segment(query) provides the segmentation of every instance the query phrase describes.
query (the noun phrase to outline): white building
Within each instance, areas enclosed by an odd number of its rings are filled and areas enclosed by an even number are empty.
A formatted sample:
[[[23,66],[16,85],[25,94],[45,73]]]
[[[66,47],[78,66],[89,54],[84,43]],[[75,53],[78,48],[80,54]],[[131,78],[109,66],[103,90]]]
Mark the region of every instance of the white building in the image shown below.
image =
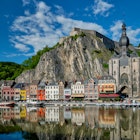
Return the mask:
[[[48,84],[50,85],[46,85],[45,88],[45,94],[46,100],[59,100],[59,85],[57,84]]]
[[[69,88],[65,88],[64,91],[64,100],[70,100],[71,98],[71,89]]]
[[[58,123],[60,119],[59,114],[59,107],[46,107],[45,112],[45,122],[49,122],[47,123],[53,122]]]
[[[74,98],[83,98],[84,96],[84,84],[83,84],[79,81],[75,82],[77,83],[72,83],[71,86],[71,91],[72,93],[71,97]]]

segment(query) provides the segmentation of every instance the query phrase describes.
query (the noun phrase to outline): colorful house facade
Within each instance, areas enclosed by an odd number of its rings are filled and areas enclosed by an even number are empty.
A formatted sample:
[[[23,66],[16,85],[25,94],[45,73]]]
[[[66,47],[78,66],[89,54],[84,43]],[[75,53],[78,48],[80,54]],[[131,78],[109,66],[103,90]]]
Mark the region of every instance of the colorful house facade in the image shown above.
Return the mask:
[[[117,94],[116,93],[116,83],[114,82],[116,82],[114,78],[112,76],[106,75],[108,76],[102,76],[98,81],[98,86],[99,98],[113,98],[114,97],[115,98],[120,96]]]
[[[84,84],[84,88],[85,100],[93,100],[98,99],[98,86],[97,79],[93,78],[95,79],[91,78],[90,79],[85,81]]]
[[[71,98],[82,98],[83,100],[84,96],[84,85],[81,81],[77,81],[77,82],[71,84],[71,92],[72,90]]]

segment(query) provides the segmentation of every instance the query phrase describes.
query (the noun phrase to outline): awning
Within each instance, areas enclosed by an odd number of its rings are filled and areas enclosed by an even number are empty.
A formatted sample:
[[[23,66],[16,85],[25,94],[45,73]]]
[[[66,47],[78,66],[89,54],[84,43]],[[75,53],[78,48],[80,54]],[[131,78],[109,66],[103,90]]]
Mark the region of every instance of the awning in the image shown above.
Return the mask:
[[[99,94],[99,97],[104,98],[110,98],[115,97],[113,98],[119,97],[119,94],[114,94],[116,93],[112,94]]]
[[[84,94],[72,94],[71,97],[84,97]]]

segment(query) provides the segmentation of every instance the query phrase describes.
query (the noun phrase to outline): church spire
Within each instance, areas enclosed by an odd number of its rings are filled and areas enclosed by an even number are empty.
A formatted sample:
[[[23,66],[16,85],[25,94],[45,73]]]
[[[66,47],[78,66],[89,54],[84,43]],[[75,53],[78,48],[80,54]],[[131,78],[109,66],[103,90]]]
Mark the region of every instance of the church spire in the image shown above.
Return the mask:
[[[120,39],[119,44],[121,48],[121,53],[123,57],[127,56],[127,49],[129,45],[129,38],[127,37],[126,30],[126,26],[124,22],[122,25],[122,34]]]
[[[120,46],[124,46],[128,47],[129,45],[129,39],[126,34],[126,26],[124,22],[122,25],[122,34],[119,42]]]

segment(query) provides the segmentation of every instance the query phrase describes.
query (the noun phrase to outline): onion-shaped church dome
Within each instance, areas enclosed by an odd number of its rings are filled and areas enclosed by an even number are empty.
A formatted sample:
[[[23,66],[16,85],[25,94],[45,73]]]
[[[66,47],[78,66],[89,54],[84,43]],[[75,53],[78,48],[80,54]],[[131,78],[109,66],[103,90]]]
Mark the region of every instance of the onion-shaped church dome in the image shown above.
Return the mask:
[[[122,29],[122,34],[119,42],[120,46],[127,46],[128,48],[129,44],[129,39],[126,34],[126,26],[123,22]]]

